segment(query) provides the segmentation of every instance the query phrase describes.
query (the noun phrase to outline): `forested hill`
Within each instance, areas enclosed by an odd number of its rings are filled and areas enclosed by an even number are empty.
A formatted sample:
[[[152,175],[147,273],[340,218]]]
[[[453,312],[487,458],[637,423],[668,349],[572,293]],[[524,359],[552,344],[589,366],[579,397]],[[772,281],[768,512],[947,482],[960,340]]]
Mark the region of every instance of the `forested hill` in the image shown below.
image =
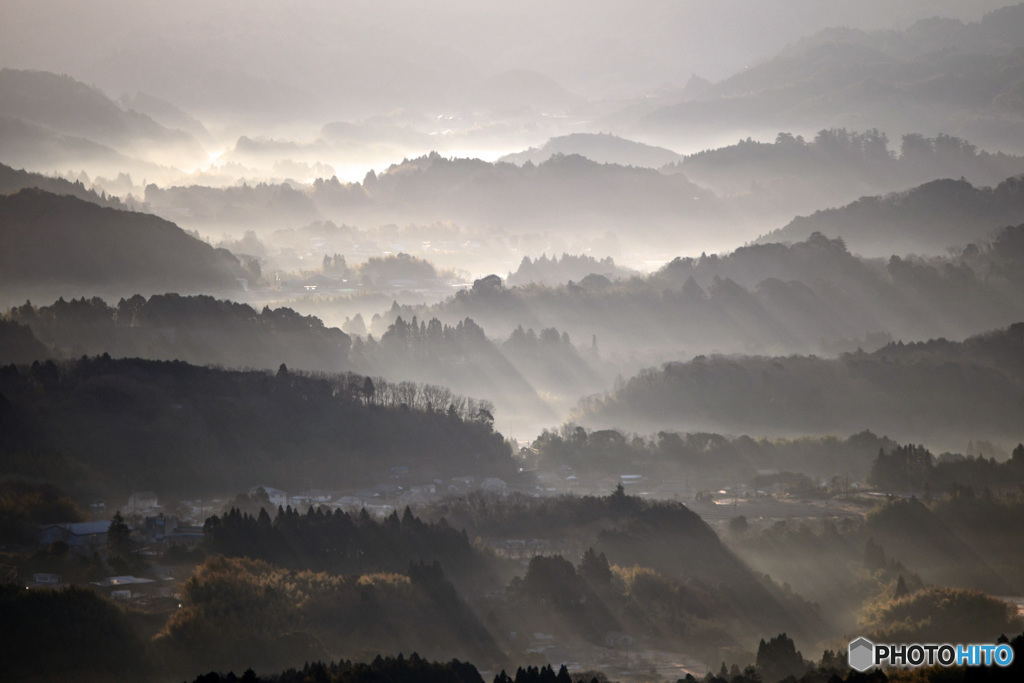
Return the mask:
[[[917,344],[892,343],[873,353],[849,353],[832,360],[811,356],[767,357],[699,357],[690,362],[665,364],[662,368],[643,371],[612,394],[583,402],[580,417],[583,424],[651,430],[669,428],[718,428],[751,433],[832,433],[867,428],[896,438],[958,444],[981,434],[1016,442],[1024,437],[1024,322],[1005,329],[974,337],[960,343],[941,340]]]
[[[767,188],[784,195],[789,185],[795,193],[814,191],[822,195],[811,200],[819,204],[850,193],[873,194],[909,187],[940,178],[964,178],[974,184],[993,185],[1024,170],[1024,157],[980,150],[970,141],[944,134],[928,137],[920,133],[908,133],[891,143],[887,134],[876,129],[859,132],[839,128],[819,130],[812,139],[784,132],[777,133],[774,142],[764,142],[751,139],[739,140],[736,144],[697,152],[663,168],[664,172],[682,171],[692,181],[720,193],[753,192]]]
[[[46,352],[27,360],[44,360],[50,356],[68,358],[107,353],[114,357],[137,357],[158,360],[179,360],[202,365],[218,365],[231,368],[275,369],[282,363],[296,369],[331,372],[347,370],[351,338],[339,329],[326,327],[317,317],[301,315],[288,308],[255,310],[247,304],[219,300],[207,295],[189,296],[158,294],[147,298],[135,295],[110,306],[100,298],[59,300],[50,305],[34,306],[28,303],[13,308],[3,317],[31,328],[32,335],[47,348],[35,350]],[[5,356],[0,350],[0,363],[18,361],[19,356]]]
[[[557,154],[569,155],[577,154],[599,163],[611,163],[627,166],[657,168],[678,161],[681,156],[671,150],[622,138],[611,134],[575,133],[549,139],[542,147],[529,149],[501,157],[499,161],[522,165],[527,163],[540,164]]]
[[[0,460],[4,473],[45,478],[83,497],[149,489],[163,494],[196,495],[237,491],[264,484],[302,490],[312,477],[324,489],[370,486],[389,480],[392,467],[405,467],[413,480],[467,476],[512,478],[515,472],[509,447],[480,414],[478,402],[423,386],[375,383],[357,375],[303,375],[281,367],[277,373],[226,371],[177,363],[103,357],[59,363],[50,361],[29,367],[8,365],[0,370]],[[429,411],[426,405],[435,394],[445,399],[434,401]]]
[[[0,194],[8,194],[27,188],[36,188],[59,195],[71,195],[79,199],[99,205],[114,208],[125,208],[124,203],[116,196],[106,197],[86,188],[80,181],[72,182],[59,177],[55,178],[23,170],[17,170],[0,162]]]
[[[889,339],[925,339],[942,336],[963,336],[1024,320],[1024,310],[1018,293],[1024,285],[1024,225],[1002,230],[991,243],[968,244],[959,255],[930,259],[893,257],[887,261],[863,259],[849,252],[842,240],[814,234],[804,241],[789,245],[778,244],[750,245],[722,255],[677,258],[652,275],[612,281],[602,275],[590,275],[577,282],[555,287],[535,285],[508,287],[497,277],[484,278],[444,302],[429,308],[396,307],[388,316],[436,318],[449,324],[470,316],[493,335],[509,334],[519,325],[536,329],[555,327],[584,343],[596,337],[599,348],[637,353],[646,349],[669,348],[676,358],[685,353],[822,353],[878,347]]]
[[[682,172],[691,181],[724,197],[731,196],[749,210],[758,211],[762,217],[761,225],[785,225],[795,216],[804,216],[826,208],[844,206],[862,197],[898,192],[939,179],[960,178],[978,187],[995,186],[1007,178],[1024,172],[1024,157],[981,150],[969,141],[942,133],[930,138],[920,133],[906,133],[891,146],[887,133],[874,129],[861,132],[833,128],[820,130],[812,139],[781,131],[772,143],[748,138],[733,145],[694,153],[662,169],[665,173]],[[903,246],[895,241],[890,249],[886,240],[877,240],[877,249],[872,254],[903,253]],[[960,242],[932,244],[929,253],[945,253],[945,248]],[[941,238],[946,235],[925,233],[925,237]],[[799,237],[789,237],[784,239],[803,239],[810,231]],[[1019,223],[1021,219],[1006,222]]]
[[[653,501],[627,495],[621,487],[607,497],[531,497],[521,494],[497,497],[478,492],[466,497],[445,499],[423,510],[424,515],[443,517],[454,527],[466,529],[470,536],[496,540],[524,538],[544,540],[550,547],[583,554],[588,547],[606,557],[605,572],[609,563],[644,574],[644,568],[652,593],[663,596],[666,608],[678,595],[703,596],[688,605],[703,601],[705,607],[690,614],[694,634],[704,628],[699,622],[712,614],[731,622],[727,629],[756,631],[769,623],[784,625],[793,632],[813,632],[821,623],[821,615],[800,597],[755,574],[726,547],[712,529],[700,516],[679,502]],[[527,591],[568,607],[581,599],[579,582],[560,556],[536,559],[530,564],[523,586]],[[588,617],[595,608],[581,606],[565,613],[576,629],[586,629]],[[649,571],[684,582],[686,587],[674,591],[662,583],[663,593],[654,586],[664,580]],[[615,609],[615,599],[605,594],[605,609]],[[595,579],[584,568],[580,573],[591,582]],[[627,608],[622,616],[625,623],[632,619]],[[598,632],[604,634],[609,628],[606,622]]]
[[[786,226],[759,239],[761,243],[803,240],[815,232],[843,239],[853,252],[867,255],[920,253],[925,254],[945,253],[946,249],[988,239],[997,229],[1024,221],[1024,176],[1014,176],[993,187],[975,187],[966,181],[947,179],[933,181],[904,192],[881,196],[864,197],[843,207],[819,211],[809,216],[797,217]]]
[[[704,221],[721,216],[721,206],[712,193],[689,182],[682,174],[664,175],[653,169],[597,163],[578,155],[556,155],[538,165],[530,164],[520,167],[510,163],[444,157],[436,152],[395,164],[380,173],[369,172],[362,183],[344,183],[335,178],[315,180],[311,193],[298,192],[288,185],[264,184],[248,188],[146,187],[145,201],[158,215],[191,215],[193,222],[209,221],[221,224],[242,216],[247,229],[261,222],[271,224],[270,217],[291,216],[307,221],[328,216],[359,224],[452,221],[462,225],[491,225],[517,230],[542,228],[556,232],[614,230],[628,222],[636,235],[681,244],[685,241],[678,233],[706,227]]]
[[[151,215],[105,208],[72,196],[60,196],[38,189],[23,189],[14,194],[0,197],[0,237],[4,246],[0,253],[0,283],[6,300],[23,301],[30,295],[53,299],[70,291],[133,293],[219,291],[238,291],[241,287],[237,279],[253,276],[229,251],[216,249],[190,236],[174,224]]]

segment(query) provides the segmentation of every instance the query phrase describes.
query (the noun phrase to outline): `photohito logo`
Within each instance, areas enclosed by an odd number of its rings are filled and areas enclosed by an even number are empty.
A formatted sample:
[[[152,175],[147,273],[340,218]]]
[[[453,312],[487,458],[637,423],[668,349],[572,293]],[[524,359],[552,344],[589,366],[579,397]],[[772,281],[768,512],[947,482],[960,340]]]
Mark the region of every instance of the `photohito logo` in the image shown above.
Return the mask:
[[[873,667],[887,663],[893,666],[915,666],[939,664],[946,667],[958,665],[975,666],[1010,666],[1014,657],[1014,650],[1007,644],[992,645],[980,644],[962,645],[940,644],[894,644],[876,645],[862,636],[849,643],[848,662],[851,668],[859,672],[864,672]]]

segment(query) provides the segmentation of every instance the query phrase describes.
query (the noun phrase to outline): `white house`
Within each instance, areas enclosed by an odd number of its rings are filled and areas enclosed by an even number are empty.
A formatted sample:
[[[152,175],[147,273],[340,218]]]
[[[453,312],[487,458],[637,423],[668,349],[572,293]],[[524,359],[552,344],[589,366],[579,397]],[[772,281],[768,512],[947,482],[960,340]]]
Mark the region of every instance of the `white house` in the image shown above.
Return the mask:
[[[283,507],[288,505],[288,494],[284,491],[268,486],[253,486],[248,492],[249,497],[254,496],[262,488],[267,495],[272,505],[276,507]]]
[[[126,512],[138,512],[153,509],[159,507],[158,498],[155,493],[149,491],[133,492],[127,501]]]

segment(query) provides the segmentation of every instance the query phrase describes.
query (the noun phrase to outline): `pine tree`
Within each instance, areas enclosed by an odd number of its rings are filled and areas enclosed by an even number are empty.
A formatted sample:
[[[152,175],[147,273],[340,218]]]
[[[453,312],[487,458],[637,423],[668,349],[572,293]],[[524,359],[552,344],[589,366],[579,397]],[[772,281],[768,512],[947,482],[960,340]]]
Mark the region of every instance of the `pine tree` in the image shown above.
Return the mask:
[[[109,551],[114,554],[125,557],[131,553],[133,544],[130,538],[131,534],[131,530],[126,523],[119,510],[117,510],[111,520],[107,535],[107,543]]]

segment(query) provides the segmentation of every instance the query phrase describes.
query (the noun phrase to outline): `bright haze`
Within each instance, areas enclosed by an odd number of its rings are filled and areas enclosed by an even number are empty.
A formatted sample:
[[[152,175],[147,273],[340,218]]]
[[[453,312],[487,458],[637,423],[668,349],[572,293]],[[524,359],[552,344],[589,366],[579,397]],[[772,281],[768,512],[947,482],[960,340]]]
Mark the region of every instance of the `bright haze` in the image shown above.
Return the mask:
[[[522,2],[487,4],[461,0],[421,3],[404,0],[343,2],[182,2],[173,4],[119,0],[85,4],[71,1],[40,3],[15,0],[3,3],[0,60],[6,67],[63,72],[117,97],[141,92],[167,100],[216,128],[255,124],[273,132],[293,123],[319,126],[332,120],[354,121],[403,109],[431,117],[463,118],[489,111],[495,121],[473,121],[480,128],[507,116],[528,130],[537,127],[534,143],[543,143],[544,116],[569,116],[576,130],[595,129],[598,115],[629,100],[664,96],[668,102],[694,75],[716,83],[760,62],[797,39],[836,25],[867,30],[903,29],[921,19],[935,16],[974,22],[1003,4],[997,0],[966,2],[913,0],[822,3],[806,0],[701,2],[696,0],[577,3]],[[491,133],[485,140],[510,149],[519,141]],[[527,111],[536,119],[527,123],[521,117]]]
[[[34,187],[84,200],[59,205],[38,194],[7,201],[8,221],[21,231],[9,244],[37,244],[43,220],[72,268],[49,253],[11,254],[4,305],[72,297],[207,293],[254,305],[287,306],[357,337],[348,366],[299,356],[299,367],[358,371],[438,384],[497,402],[497,425],[528,434],[565,417],[578,400],[654,363],[686,360],[703,353],[836,353],[906,337],[948,335],[955,339],[1018,321],[1019,300],[1001,295],[1014,281],[981,281],[952,308],[936,292],[959,287],[953,280],[921,290],[883,259],[914,254],[937,258],[942,277],[1014,258],[996,230],[1024,222],[1018,174],[1024,172],[1021,36],[1024,7],[982,2],[653,1],[635,3],[319,2],[24,2],[12,0],[0,8],[0,161],[9,167],[4,192]],[[163,234],[177,226],[208,244],[158,250],[140,227],[86,268],[73,239],[99,244],[80,227],[110,223],[90,203],[156,215],[146,228]],[[436,338],[419,351],[372,346],[413,320],[452,327],[444,346],[463,350],[446,365],[423,366],[416,353],[436,354]],[[209,265],[209,269],[142,280],[140,258]],[[571,368],[570,379],[554,380],[544,367]],[[994,253],[965,248],[992,243],[1003,245]]]
[[[0,681],[277,681],[493,683],[754,683],[886,680],[848,675],[847,643],[993,643],[1002,633],[1018,651],[1007,680],[1024,680],[1024,208],[1024,0],[0,0],[0,644]],[[893,671],[890,681],[956,681],[956,670]]]

